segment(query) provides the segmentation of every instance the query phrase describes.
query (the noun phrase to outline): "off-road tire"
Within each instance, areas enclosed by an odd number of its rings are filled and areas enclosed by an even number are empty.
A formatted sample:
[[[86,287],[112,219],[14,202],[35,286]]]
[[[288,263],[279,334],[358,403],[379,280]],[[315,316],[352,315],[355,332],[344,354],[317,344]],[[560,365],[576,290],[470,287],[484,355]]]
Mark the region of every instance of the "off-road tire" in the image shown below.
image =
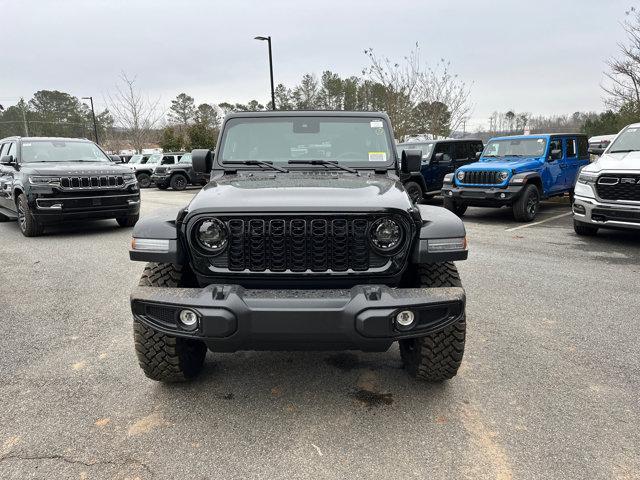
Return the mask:
[[[18,224],[22,234],[26,237],[35,237],[40,235],[43,233],[44,229],[43,225],[34,217],[28,204],[27,196],[23,193],[18,196],[16,203],[18,214]]]
[[[577,235],[584,236],[593,236],[598,233],[599,227],[587,224],[574,220],[573,222],[574,230]]]
[[[158,381],[168,383],[182,382],[190,380],[197,376],[202,369],[207,351],[206,345],[200,341],[170,336],[155,330],[134,319],[133,326],[135,349],[140,367],[148,378]],[[166,287],[178,287],[182,285],[184,275],[181,267],[176,265],[163,263],[148,263],[139,282],[140,286],[161,288]]]
[[[149,174],[144,172],[141,172],[136,175],[137,180],[140,188],[147,188],[151,186],[151,178]]]
[[[424,195],[421,186],[417,182],[411,181],[407,181],[409,182],[404,183],[404,187],[408,195],[413,203],[416,204],[420,203],[423,199]]]
[[[170,185],[173,190],[181,191],[185,189],[189,183],[188,179],[184,174],[177,173],[172,176],[170,180]]]
[[[132,215],[121,217],[117,217],[116,220],[118,224],[122,227],[132,227],[136,224],[139,219],[139,214],[135,214],[137,215]]]
[[[441,382],[452,378],[456,375],[462,361],[464,352],[466,332],[466,323],[464,314],[460,320],[440,331],[422,337],[400,340],[399,344],[402,361],[405,368],[412,377],[418,380],[430,382]],[[418,269],[419,281],[419,287],[435,288],[442,287],[461,287],[462,285],[457,269],[451,261],[442,263],[420,265]]]
[[[528,183],[524,188],[520,196],[514,203],[512,207],[513,215],[516,221],[523,222],[530,222],[534,220],[539,209],[540,197],[540,193],[537,186]]]
[[[468,206],[463,204],[457,203],[454,199],[445,196],[443,200],[443,205],[446,209],[451,211],[457,215],[458,217],[462,217],[466,211]]]

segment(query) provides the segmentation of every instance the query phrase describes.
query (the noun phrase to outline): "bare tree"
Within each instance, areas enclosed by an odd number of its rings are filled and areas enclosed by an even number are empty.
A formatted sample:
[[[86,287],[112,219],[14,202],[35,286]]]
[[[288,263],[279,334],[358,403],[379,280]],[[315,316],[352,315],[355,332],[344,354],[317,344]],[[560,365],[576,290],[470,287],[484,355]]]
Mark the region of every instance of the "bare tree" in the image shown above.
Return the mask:
[[[401,137],[407,134],[432,133],[411,131],[425,122],[412,121],[412,112],[417,105],[421,105],[420,111],[422,118],[429,110],[439,118],[425,119],[427,125],[441,125],[442,113],[441,105],[445,106],[448,123],[445,129],[447,135],[461,127],[469,119],[472,109],[470,102],[470,88],[465,82],[461,81],[457,75],[451,72],[450,64],[442,58],[433,69],[420,61],[420,47],[416,44],[413,50],[399,62],[394,62],[387,58],[375,55],[372,49],[364,50],[370,61],[370,66],[362,72],[368,78],[384,87],[384,99],[385,109],[392,121],[397,134]],[[428,105],[434,108],[423,108]]]
[[[123,72],[120,76],[120,84],[116,85],[116,92],[112,95],[108,94],[106,100],[110,110],[113,114],[116,124],[125,130],[133,148],[140,152],[151,139],[164,116],[164,111],[159,107],[160,99],[152,100],[142,94],[136,86],[136,78],[130,78]]]
[[[617,110],[630,106],[636,112],[640,111],[640,13],[633,6],[627,13],[628,19],[622,24],[627,34],[627,44],[619,43],[621,58],[610,58],[607,62],[610,71],[605,72],[606,81],[601,87],[608,96],[604,101],[608,106]]]

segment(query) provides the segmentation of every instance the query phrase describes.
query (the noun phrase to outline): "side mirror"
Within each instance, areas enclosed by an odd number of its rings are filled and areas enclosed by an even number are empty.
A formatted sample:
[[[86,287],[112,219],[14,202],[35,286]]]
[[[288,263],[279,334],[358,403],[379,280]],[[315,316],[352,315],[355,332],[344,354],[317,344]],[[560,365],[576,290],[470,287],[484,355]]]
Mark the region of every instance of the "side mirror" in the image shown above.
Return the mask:
[[[555,149],[550,152],[550,160],[553,161],[558,160],[562,158],[562,150],[558,149]]]
[[[420,172],[421,167],[422,155],[422,150],[403,150],[401,161],[401,172],[411,174]]]
[[[192,164],[193,168],[196,173],[200,173],[209,174],[213,166],[213,161],[214,155],[212,151],[208,149],[196,149],[192,151]]]
[[[5,165],[14,165],[15,163],[13,155],[3,155],[0,159],[0,164]]]
[[[588,149],[588,153],[592,155],[599,156],[603,154],[605,149],[606,148],[601,148],[593,147]]]
[[[112,162],[117,163],[124,163],[123,159],[120,156],[116,155],[110,155],[110,158]]]
[[[480,159],[482,155],[482,151],[478,151],[480,152],[476,152],[475,156],[476,160],[479,160]]]

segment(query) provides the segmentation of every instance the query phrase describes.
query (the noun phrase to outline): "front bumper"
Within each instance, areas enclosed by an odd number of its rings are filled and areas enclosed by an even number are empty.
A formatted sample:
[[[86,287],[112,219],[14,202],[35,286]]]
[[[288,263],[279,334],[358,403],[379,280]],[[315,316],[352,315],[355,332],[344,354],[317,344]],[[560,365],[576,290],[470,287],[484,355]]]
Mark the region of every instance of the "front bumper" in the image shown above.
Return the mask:
[[[138,214],[140,210],[140,196],[138,192],[133,193],[127,192],[96,196],[39,196],[33,200],[31,205],[33,214],[43,223],[50,223],[67,220],[88,219],[97,219],[114,218]]]
[[[593,198],[574,195],[573,214],[575,220],[579,222],[605,228],[628,229],[640,229],[640,205],[621,204],[603,203]]]
[[[138,287],[131,294],[131,309],[136,319],[156,330],[170,335],[203,340],[213,351],[262,350],[343,350],[386,351],[395,340],[420,336],[443,329],[461,319],[465,309],[465,294],[463,288],[420,288],[398,289],[375,285],[360,285],[346,290],[249,290],[237,285],[211,285],[202,289]],[[411,310],[416,318],[412,329],[403,329],[394,324],[395,315],[402,310]],[[198,315],[198,324],[191,330],[179,323],[179,314],[182,309],[190,309]]]
[[[506,187],[462,187],[452,184],[444,184],[442,190],[442,195],[446,198],[451,198],[455,199],[456,203],[473,206],[481,206],[498,207],[511,204],[517,199],[521,192],[523,187],[522,185],[509,185]]]

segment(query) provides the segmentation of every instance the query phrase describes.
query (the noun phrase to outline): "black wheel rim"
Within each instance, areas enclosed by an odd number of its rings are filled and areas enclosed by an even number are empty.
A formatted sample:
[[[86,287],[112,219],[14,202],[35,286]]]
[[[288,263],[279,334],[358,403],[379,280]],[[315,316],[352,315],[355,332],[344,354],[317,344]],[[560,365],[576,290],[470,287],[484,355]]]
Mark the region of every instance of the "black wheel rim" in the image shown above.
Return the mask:
[[[181,177],[177,177],[175,180],[175,185],[178,189],[182,189],[186,187],[186,183],[185,179]]]
[[[537,210],[538,202],[538,197],[536,194],[532,194],[528,199],[526,206],[526,210],[529,215],[530,216],[534,216]]]
[[[20,203],[18,203],[18,219],[20,228],[24,231],[26,227],[26,213]]]
[[[146,176],[143,176],[138,179],[140,186],[141,187],[145,188],[149,186],[151,182],[150,183],[150,178]]]

